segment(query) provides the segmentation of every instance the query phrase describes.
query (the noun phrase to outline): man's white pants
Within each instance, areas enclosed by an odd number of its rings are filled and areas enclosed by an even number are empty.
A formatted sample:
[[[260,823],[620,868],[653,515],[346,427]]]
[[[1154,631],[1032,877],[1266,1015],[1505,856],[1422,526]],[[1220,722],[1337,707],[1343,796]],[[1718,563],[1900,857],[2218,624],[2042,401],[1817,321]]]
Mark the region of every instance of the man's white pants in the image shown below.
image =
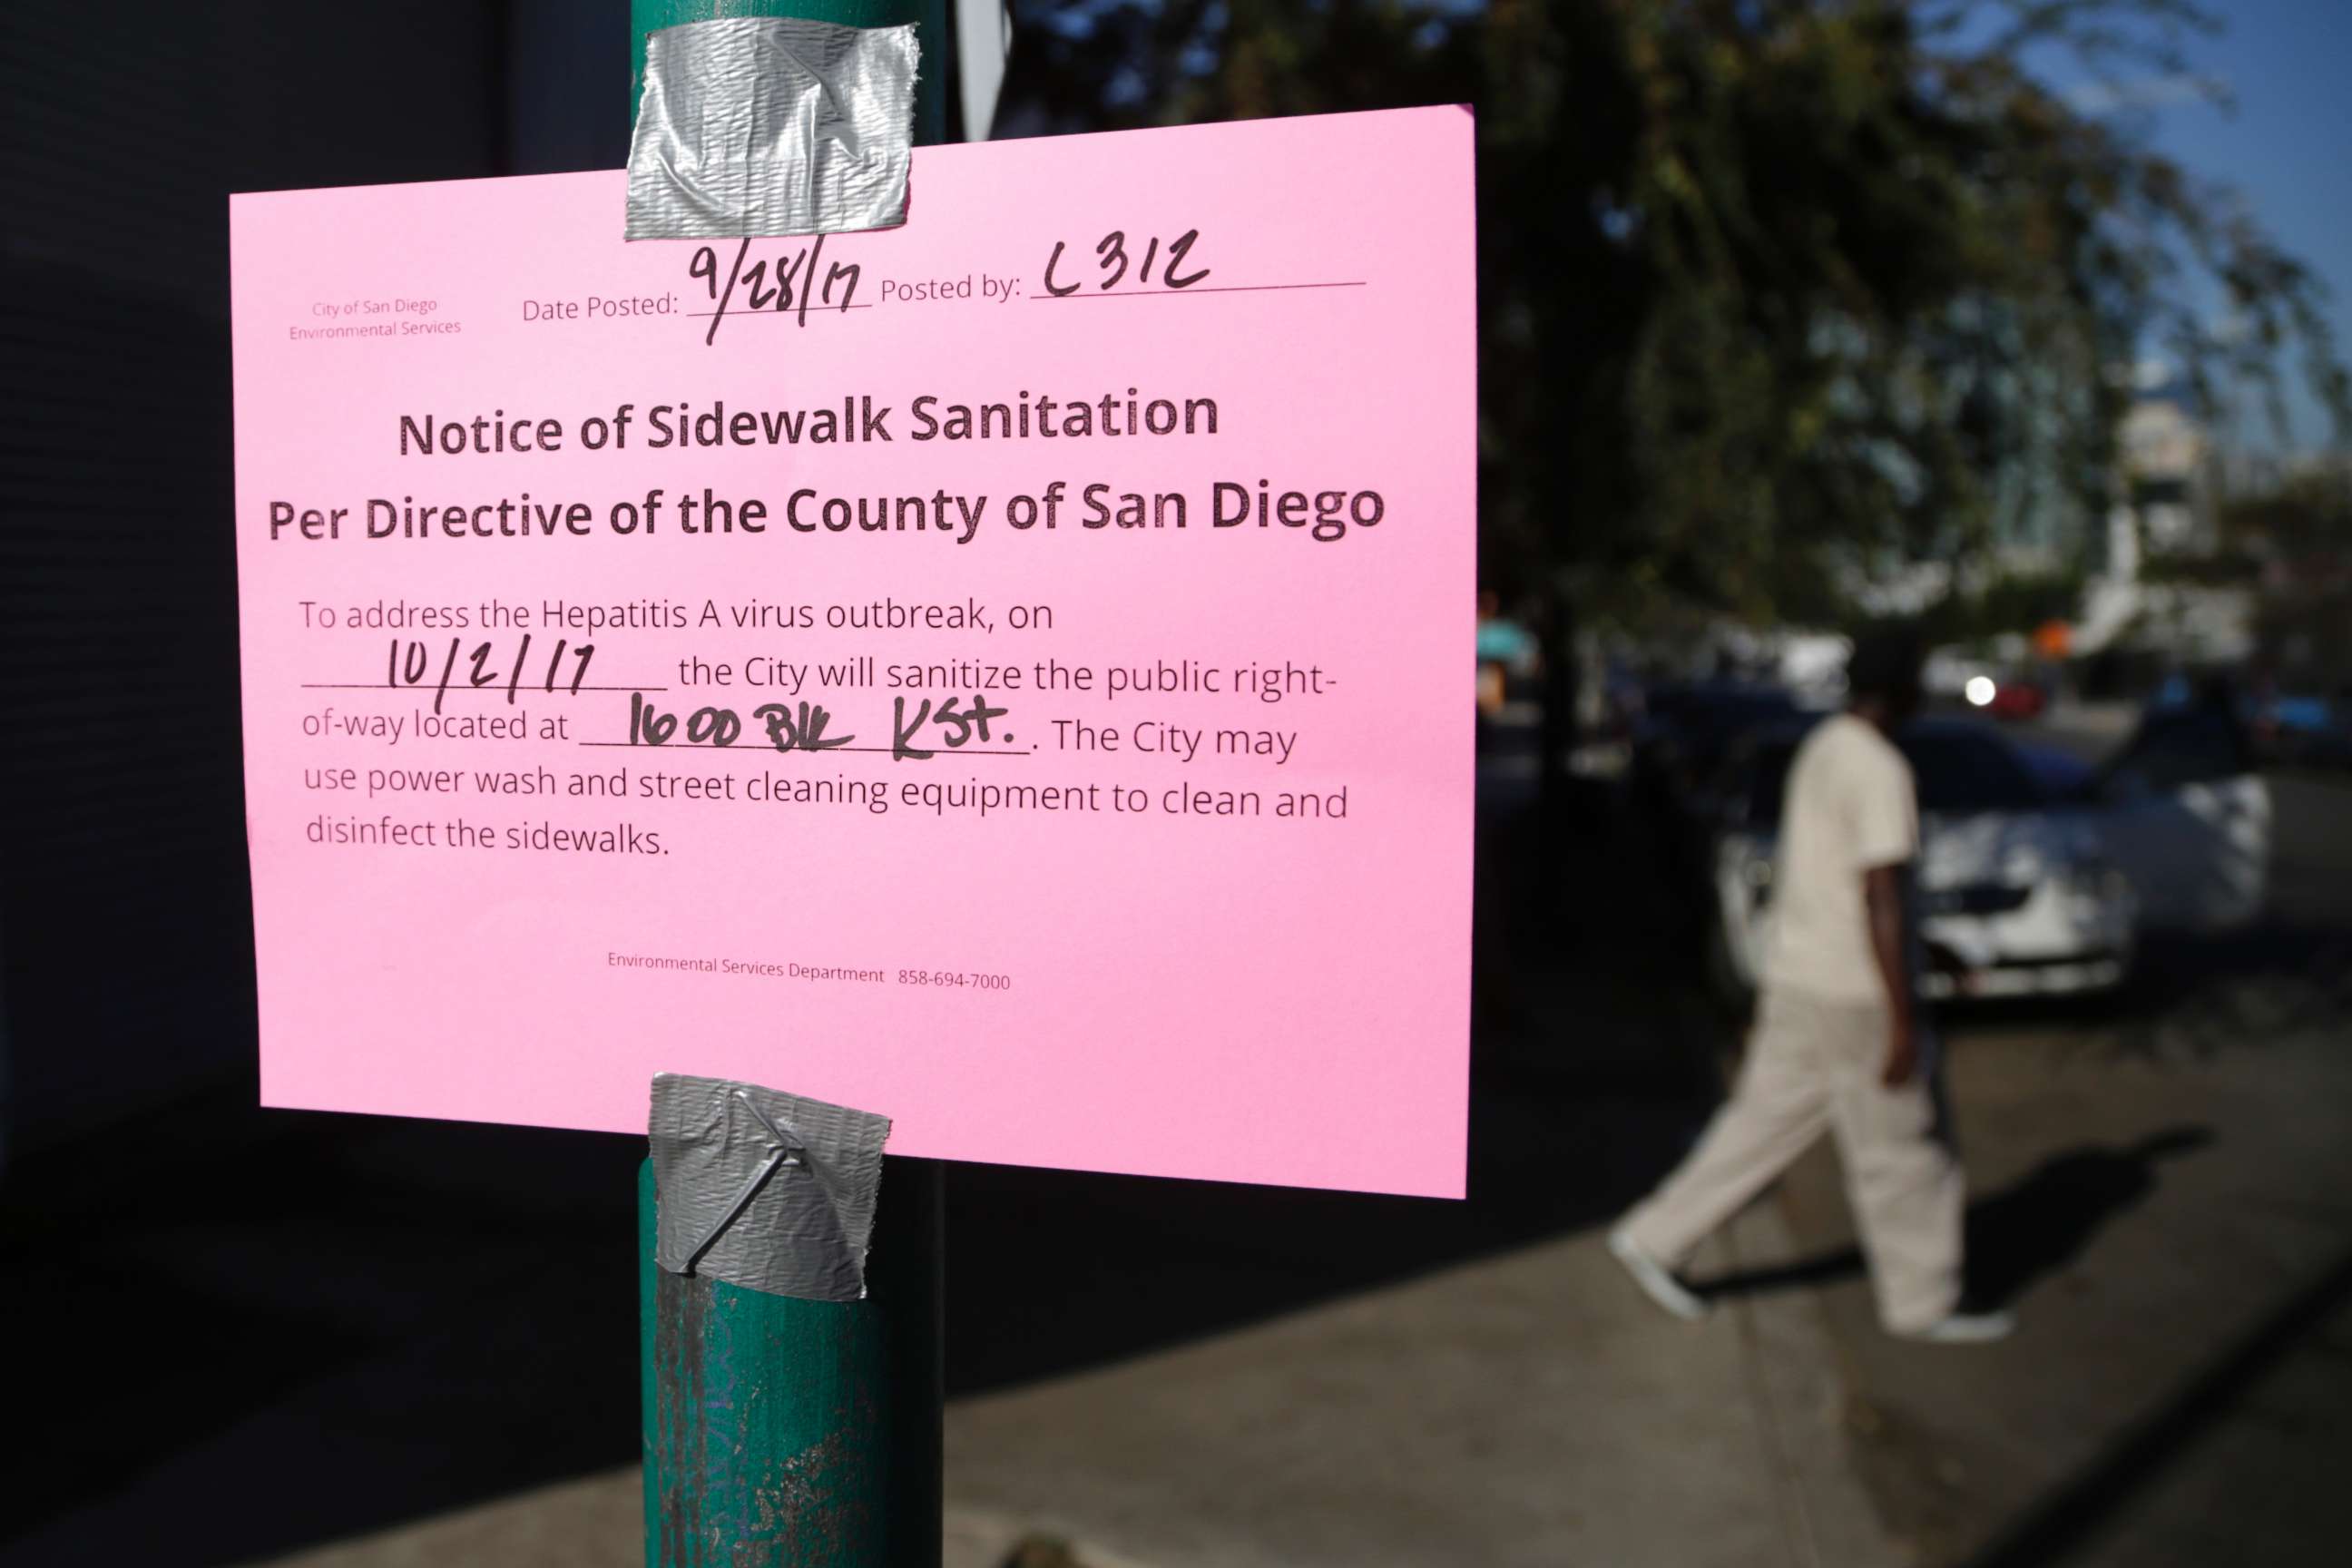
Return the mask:
[[[1925,1066],[1900,1088],[1887,1089],[1881,1080],[1890,1032],[1883,1005],[1840,1002],[1790,991],[1766,991],[1738,1083],[1689,1157],[1652,1196],[1629,1215],[1624,1226],[1636,1245],[1670,1266],[1679,1266],[1706,1237],[1790,1165],[1828,1127],[1836,1136],[1884,1325],[1897,1333],[1923,1330],[1955,1310],[1960,1297],[1964,1186],[1958,1163],[1936,1133],[1936,1115]]]

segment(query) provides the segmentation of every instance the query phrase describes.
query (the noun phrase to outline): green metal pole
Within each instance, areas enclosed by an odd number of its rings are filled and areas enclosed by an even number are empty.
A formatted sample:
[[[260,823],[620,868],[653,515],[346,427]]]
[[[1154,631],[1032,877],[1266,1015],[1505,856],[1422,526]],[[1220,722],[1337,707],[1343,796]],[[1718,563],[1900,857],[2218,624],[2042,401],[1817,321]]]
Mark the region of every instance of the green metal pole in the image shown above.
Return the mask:
[[[639,1228],[646,1527],[647,1568],[939,1568],[942,1550],[941,1421],[942,1179],[938,1162],[888,1158],[864,1302],[804,1301],[661,1269],[655,1260],[655,1188],[650,1161],[641,1169]]]
[[[940,1568],[942,1546],[943,1179],[938,1162],[887,1157],[864,1302],[804,1301],[661,1269],[656,1260],[656,1190],[650,1161],[641,1170],[639,1239],[646,1562],[653,1568]],[[631,117],[640,98],[646,33],[671,26],[734,16],[798,16],[863,26],[918,24],[921,55],[915,131],[919,143],[945,140],[949,51],[945,0],[632,0]]]

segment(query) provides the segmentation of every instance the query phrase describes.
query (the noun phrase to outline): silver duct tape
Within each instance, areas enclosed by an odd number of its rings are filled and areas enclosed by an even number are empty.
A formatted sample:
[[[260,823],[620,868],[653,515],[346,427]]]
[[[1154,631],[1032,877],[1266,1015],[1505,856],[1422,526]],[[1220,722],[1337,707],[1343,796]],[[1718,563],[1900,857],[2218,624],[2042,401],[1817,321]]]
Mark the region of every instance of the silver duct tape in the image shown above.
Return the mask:
[[[656,1261],[670,1272],[701,1274],[751,1289],[810,1300],[852,1301],[865,1297],[864,1266],[874,1222],[889,1121],[885,1117],[746,1084],[713,1079],[662,1073],[652,1080],[649,1133],[656,1191]]]
[[[866,29],[799,18],[743,16],[683,25],[649,33],[642,93],[629,161],[625,237],[631,240],[791,236],[896,226],[905,222],[919,49],[913,25]]]

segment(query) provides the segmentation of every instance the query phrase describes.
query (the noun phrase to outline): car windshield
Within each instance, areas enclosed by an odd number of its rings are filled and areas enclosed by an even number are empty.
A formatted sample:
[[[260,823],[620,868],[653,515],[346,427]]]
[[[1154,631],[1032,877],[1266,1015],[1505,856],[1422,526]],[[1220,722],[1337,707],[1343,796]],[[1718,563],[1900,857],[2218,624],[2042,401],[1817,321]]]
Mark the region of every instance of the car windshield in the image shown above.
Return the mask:
[[[1906,731],[1898,742],[1914,770],[1922,812],[1955,816],[2036,810],[2048,804],[2052,793],[2010,746],[1998,738],[1962,728],[1938,725]],[[1788,773],[1801,735],[1787,735],[1759,742],[1748,758],[1747,821],[1759,826],[1777,823],[1782,809]]]
[[[2031,811],[2046,804],[2047,795],[2040,783],[2008,744],[1990,735],[1962,729],[1939,726],[1909,730],[1897,742],[1914,768],[1921,812],[1953,815]]]

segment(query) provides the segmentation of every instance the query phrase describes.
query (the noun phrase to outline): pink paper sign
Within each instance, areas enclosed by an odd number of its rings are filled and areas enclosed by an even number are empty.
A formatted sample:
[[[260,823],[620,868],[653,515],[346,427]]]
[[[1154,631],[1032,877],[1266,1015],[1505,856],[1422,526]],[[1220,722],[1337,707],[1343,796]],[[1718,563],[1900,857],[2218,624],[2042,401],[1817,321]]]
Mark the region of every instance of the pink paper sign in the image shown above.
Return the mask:
[[[1475,394],[1472,119],[1453,108],[919,150],[904,228],[804,239],[624,244],[621,173],[244,195],[232,200],[238,547],[247,775],[266,1104],[639,1131],[658,1070],[738,1078],[893,1117],[892,1150],[913,1155],[1442,1195],[1464,1191],[1470,904]]]

